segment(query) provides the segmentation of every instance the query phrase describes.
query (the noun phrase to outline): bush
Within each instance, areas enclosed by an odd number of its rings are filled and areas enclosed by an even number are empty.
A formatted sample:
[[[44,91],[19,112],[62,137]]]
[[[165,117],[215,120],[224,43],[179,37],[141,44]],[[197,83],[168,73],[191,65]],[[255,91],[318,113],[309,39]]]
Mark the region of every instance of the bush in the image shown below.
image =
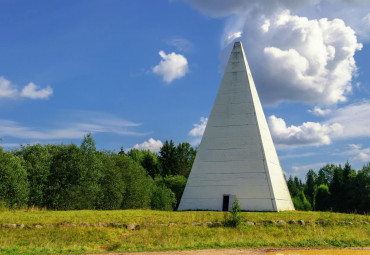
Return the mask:
[[[158,185],[154,184],[152,189],[151,204],[151,209],[160,210],[172,211],[175,205],[176,205],[176,201],[175,194],[168,188],[164,185]]]
[[[237,197],[235,197],[235,199],[232,205],[230,214],[228,213],[225,214],[224,225],[228,227],[236,227],[240,224],[242,220],[241,215],[241,208],[239,204],[239,201]]]

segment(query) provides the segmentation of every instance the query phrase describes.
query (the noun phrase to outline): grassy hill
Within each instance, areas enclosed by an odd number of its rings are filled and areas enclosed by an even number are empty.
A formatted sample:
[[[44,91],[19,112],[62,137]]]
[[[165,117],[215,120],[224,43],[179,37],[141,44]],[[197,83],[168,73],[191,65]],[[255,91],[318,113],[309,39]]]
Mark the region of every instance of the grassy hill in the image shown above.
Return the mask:
[[[94,211],[90,210],[76,211],[53,211],[31,210],[27,211],[17,210],[0,212],[0,254],[73,254],[133,251],[176,250],[190,249],[243,247],[248,248],[275,247],[361,247],[370,246],[370,216],[366,215],[332,213],[328,212],[299,212],[301,211],[272,213],[242,212],[243,222],[238,228],[218,227],[214,223],[224,221],[224,212],[173,212],[142,210]],[[289,224],[289,220],[303,220],[306,224]],[[126,229],[130,223],[132,227],[141,228],[136,230]],[[213,227],[207,226],[205,222],[213,222]],[[287,224],[273,223],[282,220]],[[257,224],[247,225],[246,220]]]

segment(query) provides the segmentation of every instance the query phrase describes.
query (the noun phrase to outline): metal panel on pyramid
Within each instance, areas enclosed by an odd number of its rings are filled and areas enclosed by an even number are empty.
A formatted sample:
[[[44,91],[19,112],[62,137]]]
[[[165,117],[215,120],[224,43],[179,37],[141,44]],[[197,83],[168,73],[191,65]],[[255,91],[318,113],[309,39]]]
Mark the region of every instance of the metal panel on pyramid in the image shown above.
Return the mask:
[[[238,198],[242,210],[249,211],[273,211],[294,210],[294,208],[267,123],[241,42],[235,42],[213,107],[182,197],[179,206],[178,210],[206,210],[229,211],[236,196]]]

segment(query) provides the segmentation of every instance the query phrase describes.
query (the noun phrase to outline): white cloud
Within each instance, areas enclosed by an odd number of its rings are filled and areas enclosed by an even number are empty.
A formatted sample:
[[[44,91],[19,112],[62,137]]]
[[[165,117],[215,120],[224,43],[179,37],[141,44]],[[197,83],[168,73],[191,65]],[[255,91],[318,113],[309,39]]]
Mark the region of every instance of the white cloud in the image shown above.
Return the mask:
[[[140,144],[135,144],[133,148],[140,150],[149,150],[153,152],[159,152],[161,147],[163,146],[163,144],[160,140],[156,140],[152,138],[148,139],[150,140],[144,142]]]
[[[263,61],[259,58],[256,76],[257,84],[261,89],[261,97],[268,103],[277,103],[283,101],[292,101],[305,102],[311,104],[323,104],[327,105],[345,102],[352,88],[351,81],[357,69],[354,58],[355,52],[361,49],[362,45],[358,43],[354,31],[341,20],[335,19],[331,21],[326,19],[314,20],[292,15],[287,10],[274,16],[271,20],[268,32],[262,32],[257,40],[264,45],[262,49],[256,49],[251,45],[253,51],[263,50]]]
[[[311,169],[315,171],[319,170],[319,169],[329,163],[327,162],[320,162],[322,163],[317,163],[302,165],[298,165],[292,166],[292,169],[295,173],[296,176],[297,172],[301,172],[304,171],[305,173],[309,170]],[[333,163],[331,164],[335,164],[337,163]]]
[[[241,31],[237,32],[236,32],[228,34],[225,41],[225,46],[226,46],[231,43],[235,41],[237,39],[242,37],[242,33],[244,32],[239,32]]]
[[[315,106],[313,110],[309,110],[307,111],[317,116],[323,116],[327,115],[332,111],[329,109],[322,109],[319,107]]]
[[[39,86],[31,82],[29,84],[22,89],[20,96],[23,97],[34,99],[46,99],[53,94],[53,90],[52,89],[50,86],[45,87],[47,88],[39,89]]]
[[[18,91],[11,83],[11,82],[3,77],[0,77],[0,98],[13,98],[17,97]]]
[[[189,131],[189,136],[202,136],[205,130],[208,120],[208,118],[202,117],[200,119],[200,124],[193,124],[194,128]]]
[[[287,8],[291,9],[297,8],[304,5],[308,3],[313,0],[283,0],[285,1],[277,0],[262,1],[260,0],[227,0],[229,1],[221,0],[185,0],[206,15],[213,17],[220,17],[234,15],[238,15],[242,16],[248,14],[253,16],[265,14],[266,15],[270,14],[276,10],[280,8]]]
[[[173,80],[178,79],[184,76],[185,76],[185,74],[189,72],[188,63],[187,59],[182,55],[181,54],[177,54],[174,52],[167,54],[166,55],[164,51],[160,51],[159,54],[160,55],[162,59],[158,65],[157,65],[152,69],[153,73],[157,74],[162,76],[163,80],[167,83],[171,83]]]
[[[350,150],[349,150],[343,153],[346,155],[352,155],[353,157],[351,160],[359,162],[370,162],[370,148],[362,148],[362,145],[360,144],[349,144]]]
[[[354,28],[358,33],[360,29],[352,20],[356,20],[360,23],[367,23],[368,17],[362,13],[369,13],[370,5],[359,5],[354,2],[342,1],[313,0],[299,1],[291,0],[285,1],[273,0],[269,1],[251,0],[247,1],[239,0],[224,1],[220,0],[207,0],[203,1],[187,0],[191,5],[207,15],[214,17],[227,17],[224,34],[221,45],[227,45],[229,41],[229,36],[237,32],[242,32],[242,38],[259,93],[263,103],[272,104],[290,101],[303,102],[316,105],[331,105],[346,101],[352,89],[352,79],[357,70],[354,55],[363,46],[359,44]],[[231,46],[229,45],[222,53],[222,61],[224,66],[227,61]],[[369,29],[361,34],[370,34],[370,24]]]
[[[66,118],[55,124],[55,128],[51,126],[38,128],[27,126],[15,121],[0,119],[0,137],[9,137],[32,140],[36,139],[41,140],[70,139],[79,139],[88,133],[113,133],[119,135],[139,136],[147,134],[130,130],[130,128],[139,126],[140,124],[126,121],[108,114],[83,111],[78,111],[69,115],[72,116],[73,120]]]
[[[193,50],[194,47],[193,43],[186,39],[179,37],[173,37],[167,41],[167,44],[173,46],[177,48],[177,50],[184,52],[188,52]]]
[[[336,123],[330,125],[326,124],[322,124],[314,122],[306,122],[299,126],[292,125],[287,127],[285,122],[282,118],[278,118],[273,115],[269,117],[268,122],[272,136],[277,144],[294,145],[314,145],[318,146],[331,144],[331,137],[338,135],[342,133],[342,127],[340,124]]]
[[[351,104],[333,111],[329,119],[325,122],[329,125],[335,123],[339,123],[343,128],[343,133],[336,137],[338,139],[345,139],[359,137],[370,137],[370,101],[364,101],[359,103]]]
[[[0,97],[7,98],[11,98],[15,99],[20,97],[24,97],[34,99],[46,99],[53,94],[53,89],[49,86],[45,87],[47,88],[40,89],[37,85],[32,82],[31,82],[23,88],[21,92],[19,92],[15,85],[14,85],[8,80],[3,77],[0,77]]]

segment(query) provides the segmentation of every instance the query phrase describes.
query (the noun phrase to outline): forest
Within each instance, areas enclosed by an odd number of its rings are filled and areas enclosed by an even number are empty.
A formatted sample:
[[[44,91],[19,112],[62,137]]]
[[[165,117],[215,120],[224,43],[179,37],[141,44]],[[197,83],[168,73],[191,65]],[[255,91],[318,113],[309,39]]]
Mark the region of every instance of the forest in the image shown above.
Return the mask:
[[[52,210],[68,210],[91,209],[105,210],[126,209],[135,209],[176,210],[187,181],[196,153],[196,149],[186,142],[175,145],[172,140],[166,141],[158,153],[154,153],[148,150],[142,150],[132,149],[126,152],[123,148],[118,152],[97,150],[92,134],[87,134],[79,147],[75,144],[22,145],[19,149],[7,151],[0,147],[0,209],[11,209],[37,207]],[[365,213],[370,213],[370,164],[365,165],[359,170],[352,169],[348,161],[344,166],[339,165],[327,164],[318,171],[308,170],[305,180],[290,176],[287,182],[296,210],[306,210]]]

